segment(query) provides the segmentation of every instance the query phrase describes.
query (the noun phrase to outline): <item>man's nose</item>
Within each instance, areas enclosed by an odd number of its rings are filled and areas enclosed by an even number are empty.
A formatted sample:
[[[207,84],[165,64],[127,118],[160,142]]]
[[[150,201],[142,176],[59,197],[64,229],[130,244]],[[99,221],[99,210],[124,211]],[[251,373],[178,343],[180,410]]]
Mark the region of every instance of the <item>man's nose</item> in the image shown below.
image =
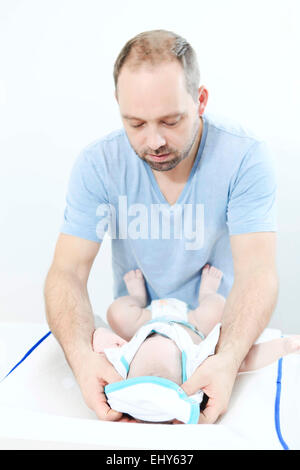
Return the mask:
[[[162,147],[166,145],[166,140],[162,134],[157,130],[154,130],[150,131],[149,129],[149,132],[147,136],[147,141],[146,143],[149,149],[150,149],[153,151],[155,151]]]

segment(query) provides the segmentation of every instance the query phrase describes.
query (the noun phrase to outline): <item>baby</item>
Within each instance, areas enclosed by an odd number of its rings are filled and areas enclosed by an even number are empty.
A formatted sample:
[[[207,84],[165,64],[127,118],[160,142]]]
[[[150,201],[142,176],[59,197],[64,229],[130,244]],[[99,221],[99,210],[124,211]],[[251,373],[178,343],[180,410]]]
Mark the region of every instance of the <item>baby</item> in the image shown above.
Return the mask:
[[[152,311],[155,307],[155,316],[159,317],[167,315],[175,318],[174,314],[191,326],[181,325],[191,337],[195,344],[199,344],[203,339],[221,319],[222,314],[226,299],[217,292],[222,276],[222,272],[214,267],[207,265],[202,269],[202,277],[199,292],[199,307],[194,310],[188,310],[188,306],[183,302],[172,299],[163,299],[153,301],[150,306],[146,307],[147,295],[143,275],[139,269],[133,270],[125,274],[124,279],[129,295],[118,298],[109,307],[107,313],[107,320],[113,331],[103,328],[97,329],[94,334],[93,341],[93,347],[96,352],[102,352],[104,348],[119,346],[130,340],[141,327],[153,318]],[[153,375],[167,378],[179,384],[181,379],[180,366],[180,351],[172,340],[158,334],[153,334],[145,339],[131,363],[128,378],[146,375]]]
[[[107,348],[121,347],[133,338],[140,328],[154,318],[158,321],[170,320],[180,325],[190,336],[194,344],[200,344],[203,340],[221,320],[226,298],[217,293],[223,273],[214,267],[207,264],[203,267],[199,292],[199,305],[195,310],[189,309],[187,304],[177,299],[170,298],[151,301],[150,305],[146,307],[147,295],[143,275],[139,269],[133,270],[125,274],[124,279],[129,295],[118,298],[109,307],[107,313],[107,320],[113,331],[105,328],[98,328],[93,334],[93,347],[95,352],[102,353]],[[178,385],[182,385],[182,374],[181,351],[173,340],[161,334],[151,333],[142,343],[130,363],[127,378],[146,376],[162,377],[170,380]],[[248,354],[241,365],[239,372],[245,372],[263,367],[288,354],[300,351],[300,335],[281,338],[259,344],[253,345]]]

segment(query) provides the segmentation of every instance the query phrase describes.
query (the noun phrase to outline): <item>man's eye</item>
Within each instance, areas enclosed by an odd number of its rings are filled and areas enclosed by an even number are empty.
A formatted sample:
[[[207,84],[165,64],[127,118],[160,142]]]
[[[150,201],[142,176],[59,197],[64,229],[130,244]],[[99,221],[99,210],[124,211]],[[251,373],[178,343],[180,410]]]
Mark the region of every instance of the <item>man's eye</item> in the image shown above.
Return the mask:
[[[171,127],[176,125],[176,123],[177,125],[179,121],[174,121],[176,122],[161,122],[164,124]],[[131,127],[135,128],[139,128],[143,126],[144,124],[145,123],[140,123],[142,124],[134,125],[132,123]]]
[[[164,122],[164,124],[166,124],[168,126],[174,126],[179,122],[177,121],[175,122],[170,123]]]
[[[142,122],[141,124],[135,125],[131,125],[131,127],[136,128],[138,128],[142,126],[143,124]]]

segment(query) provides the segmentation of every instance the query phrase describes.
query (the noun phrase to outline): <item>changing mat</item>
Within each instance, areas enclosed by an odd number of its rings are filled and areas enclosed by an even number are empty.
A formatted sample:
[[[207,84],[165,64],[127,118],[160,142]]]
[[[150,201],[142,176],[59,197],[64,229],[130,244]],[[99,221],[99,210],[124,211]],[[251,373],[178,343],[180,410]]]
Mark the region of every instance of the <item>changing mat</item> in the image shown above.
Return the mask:
[[[174,425],[106,422],[98,420],[95,414],[85,405],[78,386],[68,365],[60,346],[45,324],[17,324],[1,323],[0,328],[0,378],[11,372],[0,384],[0,448],[6,448],[14,442],[19,446],[21,441],[29,443],[28,448],[43,448],[43,443],[50,442],[53,447],[79,448],[87,446],[105,449],[264,449],[300,449],[300,355],[289,355],[277,362],[257,371],[239,374],[236,381],[228,410],[214,425]],[[273,339],[281,336],[281,331],[267,328],[257,342]]]

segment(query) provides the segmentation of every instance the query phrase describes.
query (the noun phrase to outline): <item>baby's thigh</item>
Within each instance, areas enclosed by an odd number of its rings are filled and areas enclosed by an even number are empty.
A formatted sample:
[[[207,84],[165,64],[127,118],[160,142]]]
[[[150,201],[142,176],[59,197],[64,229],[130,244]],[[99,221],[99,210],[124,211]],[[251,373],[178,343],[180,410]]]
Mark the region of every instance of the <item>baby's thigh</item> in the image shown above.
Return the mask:
[[[189,324],[190,323],[198,329],[200,329],[200,324],[201,322],[199,320],[199,313],[197,308],[194,310],[189,310],[187,315],[188,319]]]
[[[206,336],[221,320],[223,312],[224,307],[224,303],[223,298],[219,297],[216,302],[214,301],[203,302],[194,310],[188,311],[188,321],[193,325]]]
[[[133,306],[127,317],[127,322],[124,317],[124,319],[119,325],[119,331],[115,331],[121,336],[128,341],[132,338],[139,329],[140,328],[151,319],[151,313],[148,309],[135,306]]]
[[[121,297],[112,303],[107,312],[107,320],[113,331],[128,341],[136,332],[141,326],[151,319],[151,313],[148,309],[140,307],[131,303],[130,299],[125,297],[123,298]]]

